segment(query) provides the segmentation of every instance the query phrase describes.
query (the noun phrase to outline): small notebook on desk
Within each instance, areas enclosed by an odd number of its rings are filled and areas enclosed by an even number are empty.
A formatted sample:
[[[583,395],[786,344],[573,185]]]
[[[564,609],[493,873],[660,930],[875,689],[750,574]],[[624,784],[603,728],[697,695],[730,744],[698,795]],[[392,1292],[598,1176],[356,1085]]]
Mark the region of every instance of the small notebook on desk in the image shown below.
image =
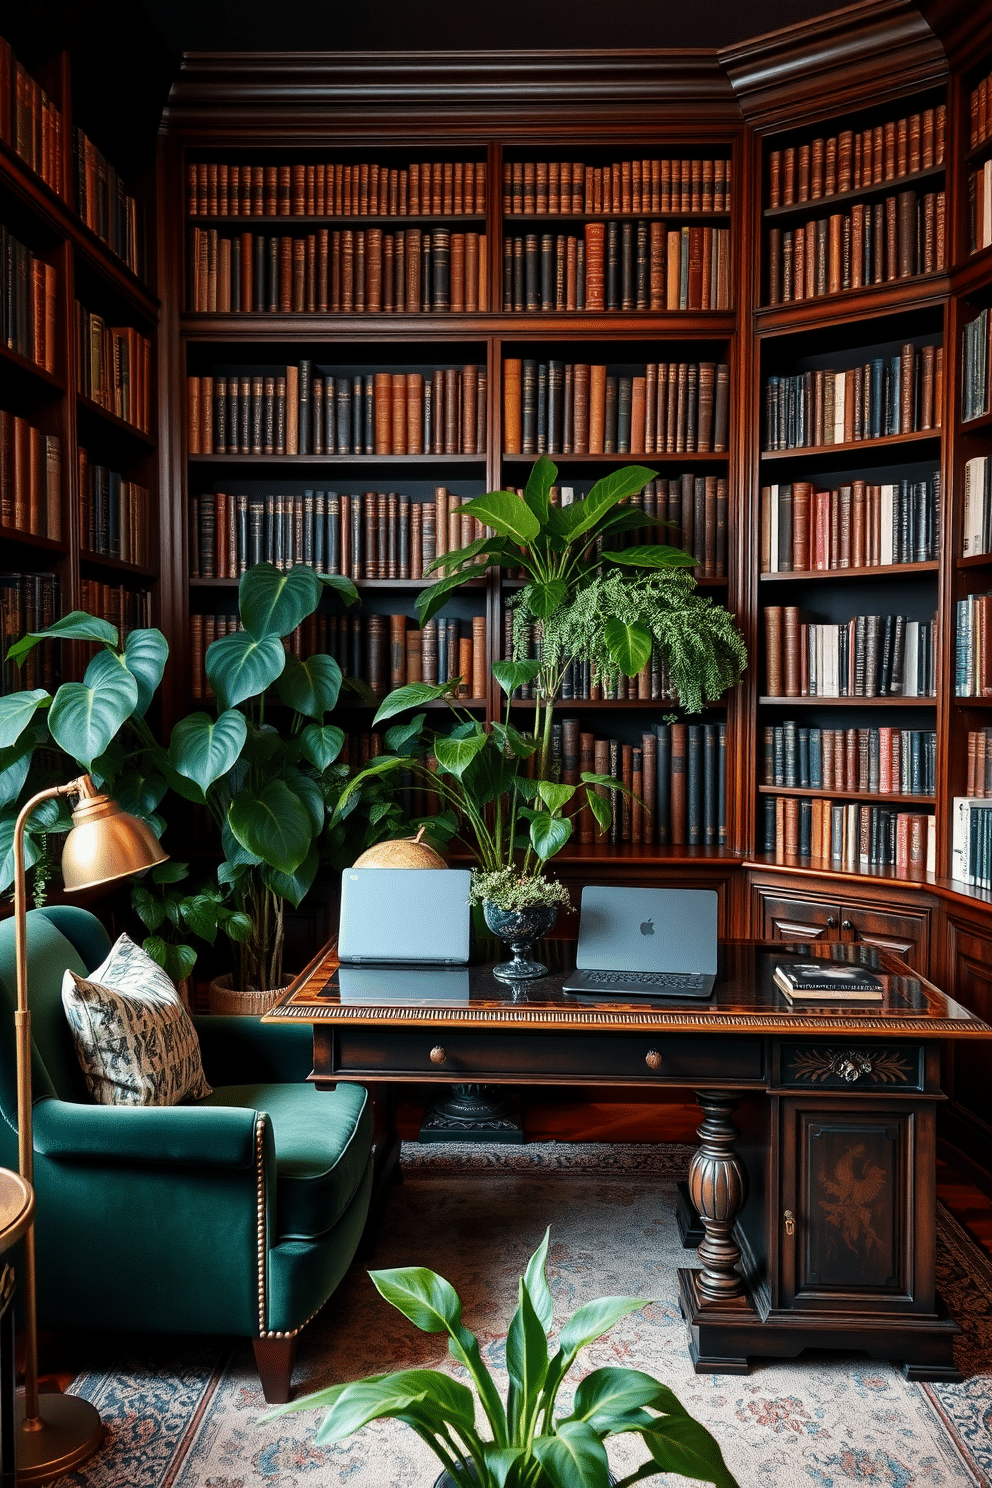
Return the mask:
[[[858,967],[838,965],[821,962],[776,964],[772,979],[788,1000],[796,1002],[853,1002],[880,1003],[883,999],[883,984],[878,977]]]

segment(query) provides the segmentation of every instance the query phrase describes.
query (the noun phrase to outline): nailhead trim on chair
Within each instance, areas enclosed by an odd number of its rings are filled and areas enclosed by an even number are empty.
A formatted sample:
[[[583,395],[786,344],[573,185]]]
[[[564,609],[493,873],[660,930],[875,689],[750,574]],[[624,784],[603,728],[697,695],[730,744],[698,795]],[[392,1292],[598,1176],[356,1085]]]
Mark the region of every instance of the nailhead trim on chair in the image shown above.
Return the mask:
[[[255,1127],[255,1141],[257,1188],[257,1250],[258,1272],[258,1307],[259,1337],[266,1336],[267,1309],[266,1304],[266,1256],[267,1252],[265,1214],[264,1157],[264,1135],[267,1117],[261,1112],[257,1117]]]

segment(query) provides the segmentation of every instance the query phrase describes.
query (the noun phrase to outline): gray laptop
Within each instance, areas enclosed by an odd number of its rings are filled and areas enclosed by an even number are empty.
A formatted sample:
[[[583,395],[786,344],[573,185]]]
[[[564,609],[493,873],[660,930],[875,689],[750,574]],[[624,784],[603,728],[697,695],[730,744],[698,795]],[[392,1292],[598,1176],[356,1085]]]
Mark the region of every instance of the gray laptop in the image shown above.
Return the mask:
[[[427,869],[351,868],[342,872],[338,952],[340,962],[352,965],[399,966],[467,964],[470,953],[470,909],[468,901],[471,879],[468,869]]]
[[[565,979],[564,991],[624,996],[707,998],[713,991],[717,969],[717,893],[711,890],[652,889],[591,886],[582,889],[576,972]]]
[[[467,966],[376,966],[364,965],[340,965],[337,974],[337,987],[340,1003],[347,1004],[417,1005],[421,1003],[459,1005],[468,1005],[470,1000],[470,974]]]

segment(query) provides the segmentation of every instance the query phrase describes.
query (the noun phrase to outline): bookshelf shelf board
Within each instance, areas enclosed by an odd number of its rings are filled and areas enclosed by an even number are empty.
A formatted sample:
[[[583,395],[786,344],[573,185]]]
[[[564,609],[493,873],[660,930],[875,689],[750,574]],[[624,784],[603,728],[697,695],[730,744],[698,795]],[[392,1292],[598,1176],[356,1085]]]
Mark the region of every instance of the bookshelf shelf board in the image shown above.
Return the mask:
[[[462,229],[485,228],[487,221],[486,214],[471,213],[455,215],[412,214],[408,215],[369,214],[348,216],[291,214],[211,215],[189,214],[188,219],[191,226],[220,229],[227,225],[245,230],[255,228],[270,235],[277,231],[283,234],[288,230],[327,227],[335,229],[381,227],[391,230],[408,226]]]
[[[941,437],[941,428],[937,428],[839,443],[800,447],[788,450],[763,450],[760,457],[762,461],[780,462],[787,459],[813,459],[822,460],[826,456],[856,453],[863,456],[871,456],[879,452],[890,453],[905,446],[938,445]]]
[[[15,189],[20,188],[19,195],[29,192],[32,196],[36,193],[40,196],[46,207],[65,212],[69,210],[67,204],[60,194],[44,180],[42,176],[31,169],[6,140],[0,140],[0,167],[12,178],[7,184]]]
[[[614,699],[556,699],[555,707],[560,708],[595,711],[602,710],[621,710],[670,709],[678,707],[678,701],[673,697],[658,698]],[[535,699],[525,699],[513,698],[510,707],[533,710]],[[704,708],[709,711],[722,711],[726,709],[726,702],[721,700],[715,703],[705,703]]]
[[[951,698],[951,702],[959,708],[981,708],[986,709],[992,707],[992,696],[963,696],[955,695]]]
[[[104,570],[149,581],[156,580],[158,576],[157,569],[148,565],[140,565],[109,555],[103,555],[82,550],[80,554],[80,563],[88,568]]]
[[[937,700],[934,696],[920,697],[886,696],[876,697],[840,697],[818,696],[783,697],[759,696],[758,703],[763,706],[790,707],[835,707],[858,708],[896,707],[935,708]]]
[[[45,536],[34,534],[12,527],[0,525],[0,542],[7,543],[15,543],[24,548],[36,549],[41,552],[57,555],[65,555],[68,551],[68,544],[64,542],[50,539]]]
[[[974,146],[969,148],[964,155],[964,163],[967,165],[977,161],[982,160],[992,152],[992,133]]]
[[[696,585],[700,588],[726,588],[730,582],[726,576],[710,576],[706,577],[694,573]],[[503,578],[502,583],[505,588],[511,590],[523,588],[531,580],[519,578]]]
[[[113,413],[83,394],[77,394],[77,402],[80,414],[86,419],[91,419],[114,430],[148,450],[155,449],[155,440],[135,425]]]
[[[992,409],[972,419],[958,424],[958,434],[965,435],[980,434],[987,435],[992,429]]]
[[[600,862],[605,863],[625,862],[647,865],[674,865],[704,861],[718,862],[723,861],[740,862],[743,855],[725,846],[678,844],[666,845],[646,843],[574,843],[570,841],[554,858],[555,864]]]
[[[359,590],[407,590],[420,591],[431,584],[432,579],[358,579],[352,581]],[[205,588],[237,588],[240,582],[239,577],[189,577],[187,581],[190,587]],[[486,585],[485,579],[480,577],[464,581],[459,589],[483,589]]]
[[[845,290],[831,294],[758,307],[755,311],[756,329],[760,332],[816,328],[905,308],[915,311],[942,306],[951,282],[947,269]]]
[[[379,698],[372,702],[361,699],[340,697],[337,705],[338,709],[357,710],[379,709],[384,699]],[[485,709],[487,700],[479,697],[458,697],[451,699],[454,706],[475,709]],[[416,709],[440,710],[449,708],[449,703],[442,698],[416,704]]]
[[[869,802],[880,805],[895,804],[918,804],[924,806],[935,804],[935,797],[905,793],[889,793],[807,787],[787,787],[759,784],[757,789],[761,794],[819,798]]]
[[[577,454],[567,454],[553,452],[548,455],[559,466],[580,466],[589,464],[619,466],[646,461],[656,464],[672,465],[676,463],[682,466],[686,464],[727,464],[729,455],[725,452],[648,453],[640,452]],[[505,464],[532,464],[538,457],[537,453],[504,452],[502,459]]]
[[[957,557],[955,561],[955,567],[960,570],[979,569],[992,565],[992,552]]]
[[[937,881],[934,875],[921,866],[909,870],[897,868],[893,865],[872,865],[865,863],[854,866],[844,866],[832,863],[829,859],[809,857],[781,852],[756,852],[747,856],[744,867],[762,869],[782,869],[812,877],[828,877],[839,881],[869,878],[910,884],[920,887],[935,885]]]
[[[38,387],[42,386],[54,393],[65,393],[66,385],[64,380],[33,361],[22,356],[14,350],[0,343],[0,378],[6,370],[16,372],[19,378],[23,375],[33,379]]]
[[[189,454],[190,464],[203,465],[286,467],[331,467],[338,468],[355,467],[366,469],[380,464],[388,467],[454,465],[465,467],[485,467],[486,454],[392,454],[388,455],[264,454]]]
[[[534,224],[547,222],[568,225],[613,221],[657,221],[675,224],[687,223],[700,224],[729,222],[732,214],[728,211],[684,211],[676,209],[668,212],[633,211],[629,210],[574,213],[503,213],[504,232],[508,233],[519,225],[532,228]]]
[[[734,333],[736,321],[732,310],[661,311],[553,311],[510,312],[499,310],[452,312],[360,312],[183,312],[179,321],[185,339],[190,342],[238,339],[256,343],[291,340],[314,345],[338,345],[352,337],[370,341],[415,342],[420,348],[427,341],[441,345],[448,341],[459,343],[500,332],[503,337],[532,338],[538,325],[542,340],[556,336],[593,340],[635,337],[727,341]]]
[[[830,215],[845,205],[894,194],[911,189],[918,184],[933,181],[943,177],[945,169],[943,164],[867,186],[863,186],[829,196],[823,196],[800,203],[796,202],[764,209],[763,216],[766,220],[776,223],[783,221],[802,220],[824,215]]]
[[[763,572],[759,575],[760,582],[816,582],[854,579],[898,579],[906,575],[931,572],[936,573],[939,567],[937,559],[906,564],[866,566],[820,570],[797,570],[773,573]],[[987,561],[992,561],[991,554]]]

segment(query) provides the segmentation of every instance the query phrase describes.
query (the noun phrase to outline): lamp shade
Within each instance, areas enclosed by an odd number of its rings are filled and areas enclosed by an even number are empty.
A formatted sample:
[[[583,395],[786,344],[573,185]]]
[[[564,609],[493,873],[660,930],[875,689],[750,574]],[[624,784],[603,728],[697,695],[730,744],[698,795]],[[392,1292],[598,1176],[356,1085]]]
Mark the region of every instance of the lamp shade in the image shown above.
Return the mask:
[[[135,817],[123,811],[110,797],[96,792],[87,775],[80,782],[79,800],[72,814],[72,825],[63,849],[62,870],[65,888],[70,891],[92,887],[140,872],[166,860],[168,856],[149,828]]]

